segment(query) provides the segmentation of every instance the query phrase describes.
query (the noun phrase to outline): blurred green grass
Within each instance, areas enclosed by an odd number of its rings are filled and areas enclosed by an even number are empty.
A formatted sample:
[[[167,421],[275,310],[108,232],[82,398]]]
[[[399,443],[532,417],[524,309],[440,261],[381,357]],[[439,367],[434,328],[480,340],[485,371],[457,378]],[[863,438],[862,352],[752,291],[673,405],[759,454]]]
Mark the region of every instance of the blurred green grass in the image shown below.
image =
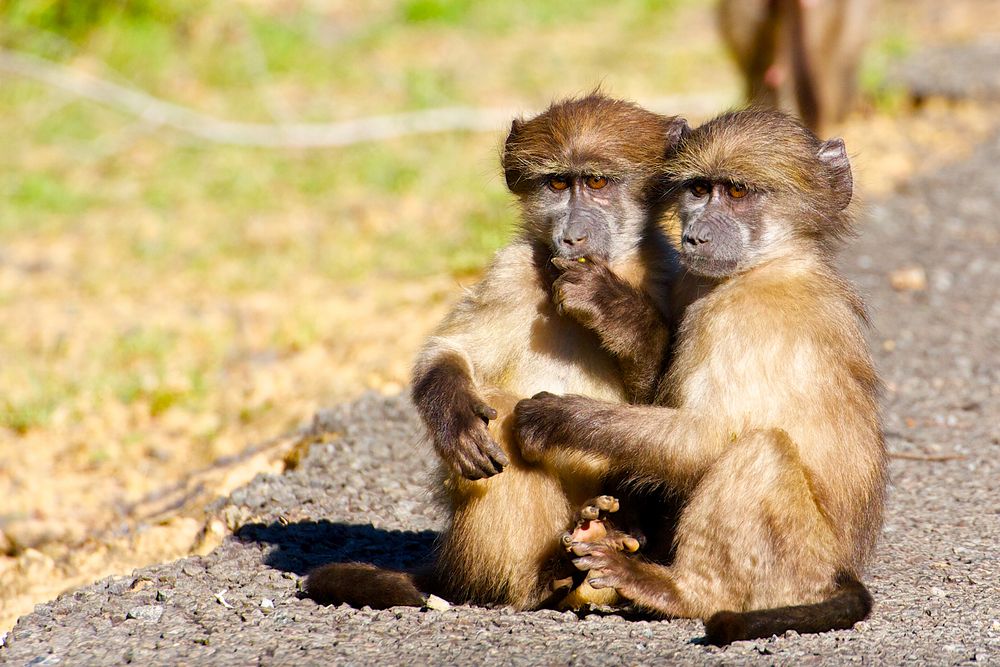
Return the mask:
[[[73,417],[107,401],[145,404],[156,417],[176,406],[209,411],[231,368],[247,349],[268,348],[283,356],[318,344],[331,351],[342,342],[343,332],[325,330],[312,313],[302,283],[318,284],[331,292],[409,284],[442,274],[462,279],[475,275],[511,234],[515,210],[497,172],[502,133],[448,133],[317,150],[243,148],[207,143],[29,81],[5,75],[0,94],[0,244],[11,258],[12,278],[0,284],[0,316],[17,319],[41,302],[54,314],[56,334],[41,325],[1,330],[0,425],[21,433],[45,424],[61,405]],[[600,84],[611,93],[636,99],[671,94],[729,91],[735,100],[740,86],[716,37],[712,13],[698,0],[624,0],[613,5],[562,1],[511,3],[501,0],[385,0],[365,2],[134,0],[6,0],[0,3],[0,46],[38,55],[223,119],[261,123],[330,121],[450,105],[539,109],[556,97],[587,92]],[[237,321],[201,322],[194,303],[209,302],[222,311],[262,292],[283,295],[265,331],[240,340]],[[35,347],[34,339],[61,336],[70,343]],[[167,322],[150,323],[166,309],[175,314]],[[868,85],[877,87],[881,69],[868,74]],[[67,303],[84,313],[78,322]]]
[[[251,362],[263,351],[282,359],[319,347],[342,364],[352,362],[338,351],[356,333],[332,330],[310,301],[316,290],[336,293],[372,289],[391,293],[368,295],[375,302],[393,303],[393,289],[446,273],[462,280],[475,275],[511,234],[514,211],[496,167],[503,132],[428,135],[326,150],[275,150],[210,144],[164,128],[151,127],[121,112],[5,74],[0,94],[0,239],[9,280],[0,282],[0,316],[23,323],[0,330],[0,425],[17,435],[122,407],[148,413],[152,426],[133,416],[111,437],[134,442],[134,428],[153,428],[170,411],[222,412],[223,423],[303,418],[275,400],[233,408],[260,378]],[[585,92],[602,82],[614,93],[632,97],[698,87],[697,60],[725,64],[716,44],[669,44],[675,19],[696,2],[628,0],[611,7],[560,0],[541,2],[402,0],[362,3],[41,0],[7,0],[0,5],[0,45],[46,58],[222,119],[261,123],[330,121],[449,105],[538,109],[555,96]],[[283,295],[264,311],[265,324],[246,334],[242,320],[260,294]],[[340,396],[362,388],[303,381],[301,391]],[[234,388],[231,378],[247,368],[250,378]]]

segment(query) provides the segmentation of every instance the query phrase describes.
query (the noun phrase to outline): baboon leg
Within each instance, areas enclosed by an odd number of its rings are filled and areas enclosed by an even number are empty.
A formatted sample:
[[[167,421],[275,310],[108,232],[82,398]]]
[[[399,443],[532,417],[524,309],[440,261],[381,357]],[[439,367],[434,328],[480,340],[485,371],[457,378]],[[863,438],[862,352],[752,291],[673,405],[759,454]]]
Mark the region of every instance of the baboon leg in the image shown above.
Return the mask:
[[[684,602],[686,616],[706,617],[715,611],[757,609],[819,601],[831,591],[836,574],[836,543],[831,526],[819,509],[812,480],[789,436],[781,430],[751,432],[737,439],[700,482],[683,513],[677,532],[677,555],[671,569]]]
[[[592,586],[611,586],[640,607],[668,616],[706,617],[719,610],[745,610],[817,602],[832,592],[836,575],[836,543],[830,526],[819,510],[808,471],[803,466],[793,442],[782,430],[752,432],[739,438],[702,478],[683,510],[677,530],[675,560],[669,567],[647,562],[622,554],[583,546],[576,564],[590,569]]]
[[[491,424],[491,432],[510,458],[510,464],[502,473],[486,479],[473,481],[450,476],[445,485],[454,508],[451,525],[439,544],[437,575],[447,594],[457,599],[483,603],[509,604],[522,609],[531,609],[544,605],[552,593],[552,581],[572,570],[562,553],[561,537],[573,519],[573,503],[596,493],[596,485],[580,484],[579,489],[569,489],[575,497],[569,498],[562,482],[552,471],[523,461],[516,447],[511,447],[510,418],[515,400],[508,396],[492,396],[489,403],[498,410],[498,419]],[[556,572],[560,564],[566,569],[564,573]]]

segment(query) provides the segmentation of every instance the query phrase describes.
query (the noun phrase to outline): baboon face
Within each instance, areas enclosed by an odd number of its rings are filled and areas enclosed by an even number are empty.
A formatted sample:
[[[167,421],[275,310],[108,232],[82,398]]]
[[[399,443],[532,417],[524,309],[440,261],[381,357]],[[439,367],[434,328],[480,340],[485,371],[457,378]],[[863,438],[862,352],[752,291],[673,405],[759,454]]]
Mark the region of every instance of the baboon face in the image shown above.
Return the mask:
[[[540,186],[535,198],[535,214],[545,220],[544,227],[550,230],[549,243],[553,256],[573,260],[584,256],[608,261],[628,248],[620,248],[614,241],[618,238],[636,239],[638,235],[642,216],[623,195],[627,193],[627,185],[600,174],[549,175]]]
[[[633,104],[594,93],[584,98],[561,101],[533,118],[514,121],[504,147],[502,161],[507,187],[520,198],[524,233],[534,242],[546,244],[554,257],[577,259],[585,256],[612,262],[637,247],[646,229],[662,212],[666,180],[663,176],[663,155],[676,144],[686,126],[682,119],[654,114]]]
[[[729,113],[686,134],[675,154],[667,158],[667,172],[679,188],[676,205],[681,227],[681,258],[689,270],[700,275],[723,278],[745,270],[765,260],[796,251],[806,242],[825,249],[850,232],[850,217],[847,212],[853,188],[850,166],[843,140],[837,139],[822,142],[795,120],[777,111],[749,110]]]
[[[686,266],[695,273],[712,277],[723,277],[733,274],[743,261],[760,242],[764,194],[732,182],[700,179],[688,183],[680,196],[680,217],[682,225],[681,252]]]

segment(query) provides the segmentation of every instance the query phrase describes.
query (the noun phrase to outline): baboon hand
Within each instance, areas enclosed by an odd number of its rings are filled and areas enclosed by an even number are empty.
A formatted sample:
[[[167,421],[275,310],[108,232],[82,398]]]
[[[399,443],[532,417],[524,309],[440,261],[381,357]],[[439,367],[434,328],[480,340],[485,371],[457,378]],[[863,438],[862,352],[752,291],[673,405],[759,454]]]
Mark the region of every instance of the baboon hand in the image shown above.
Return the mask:
[[[557,446],[560,432],[564,425],[564,398],[547,392],[541,392],[528,399],[523,399],[516,404],[514,414],[514,430],[516,439],[519,444],[522,456],[529,462],[534,462],[542,459],[546,451]]]
[[[497,417],[497,411],[477,397],[469,396],[454,406],[446,427],[435,436],[435,444],[441,458],[458,474],[470,480],[487,478],[499,473],[509,464],[509,459],[497,442],[493,439],[488,430],[488,423]]]
[[[554,281],[552,289],[552,298],[558,313],[572,318],[589,328],[599,323],[601,315],[605,310],[603,304],[615,290],[617,278],[603,261],[586,258],[582,261],[554,258],[551,262],[560,270],[560,276]]]

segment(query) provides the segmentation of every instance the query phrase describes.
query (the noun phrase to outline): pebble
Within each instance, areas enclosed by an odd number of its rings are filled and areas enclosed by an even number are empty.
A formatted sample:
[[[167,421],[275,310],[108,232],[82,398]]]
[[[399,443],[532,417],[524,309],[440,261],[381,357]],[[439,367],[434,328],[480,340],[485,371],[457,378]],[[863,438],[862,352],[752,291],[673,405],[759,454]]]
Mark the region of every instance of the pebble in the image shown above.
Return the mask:
[[[126,618],[150,622],[158,622],[163,614],[165,608],[159,605],[142,605],[131,608],[126,614]]]

